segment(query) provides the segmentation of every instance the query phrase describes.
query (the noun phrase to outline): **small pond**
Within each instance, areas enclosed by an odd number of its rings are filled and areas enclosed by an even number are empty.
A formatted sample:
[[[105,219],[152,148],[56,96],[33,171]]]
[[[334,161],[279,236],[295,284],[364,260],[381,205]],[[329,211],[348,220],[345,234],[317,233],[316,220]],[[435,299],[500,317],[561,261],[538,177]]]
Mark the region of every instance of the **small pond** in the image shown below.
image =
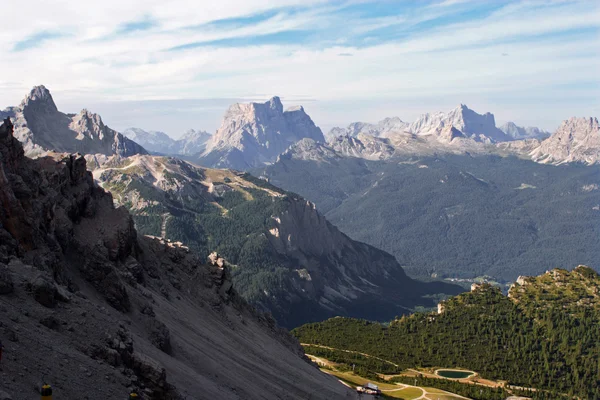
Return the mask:
[[[475,372],[471,371],[456,370],[444,369],[438,369],[440,370],[436,370],[436,374],[439,376],[446,378],[455,379],[462,379],[467,378],[473,375],[475,375]]]

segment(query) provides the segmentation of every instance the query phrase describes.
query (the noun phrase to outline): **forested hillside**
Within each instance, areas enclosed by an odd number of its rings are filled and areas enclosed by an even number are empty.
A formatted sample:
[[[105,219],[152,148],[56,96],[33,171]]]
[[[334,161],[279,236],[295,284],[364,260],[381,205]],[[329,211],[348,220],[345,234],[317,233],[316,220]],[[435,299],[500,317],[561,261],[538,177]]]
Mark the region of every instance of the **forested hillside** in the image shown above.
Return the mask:
[[[350,157],[343,157],[322,147],[287,152],[274,164],[253,173],[266,176],[275,185],[300,194],[315,203],[328,219],[351,237],[383,249],[394,255],[409,274],[414,276],[463,277],[469,278],[486,275],[505,281],[513,281],[520,275],[538,274],[548,269],[576,263],[600,269],[600,169],[596,166],[548,166],[512,157],[455,155],[395,158],[384,161],[371,161]]]
[[[322,355],[332,360],[354,364],[372,372],[394,373],[407,368],[424,367],[462,367],[478,372],[485,378],[505,380],[510,384],[578,396],[585,399],[600,398],[600,313],[599,308],[600,276],[589,268],[580,266],[570,273],[564,270],[555,270],[536,278],[521,279],[510,291],[509,297],[502,295],[500,291],[488,285],[481,286],[469,293],[462,294],[442,303],[442,313],[419,313],[392,321],[389,325],[348,318],[334,318],[324,322],[305,325],[292,331],[302,343],[327,346],[338,350],[325,349],[315,346],[309,346],[311,354]],[[393,362],[398,366],[371,358],[358,356],[339,350],[353,350]]]
[[[339,315],[388,320],[394,316],[408,313],[417,307],[434,307],[438,298],[462,292],[460,287],[440,282],[422,283],[409,278],[392,256],[369,245],[351,240],[315,210],[314,205],[295,194],[287,192],[249,174],[222,170],[200,168],[175,158],[152,156],[142,156],[104,160],[88,155],[96,180],[112,193],[117,202],[129,209],[139,233],[179,241],[205,256],[216,250],[230,265],[235,288],[248,301],[262,310],[271,312],[280,324],[290,327]]]

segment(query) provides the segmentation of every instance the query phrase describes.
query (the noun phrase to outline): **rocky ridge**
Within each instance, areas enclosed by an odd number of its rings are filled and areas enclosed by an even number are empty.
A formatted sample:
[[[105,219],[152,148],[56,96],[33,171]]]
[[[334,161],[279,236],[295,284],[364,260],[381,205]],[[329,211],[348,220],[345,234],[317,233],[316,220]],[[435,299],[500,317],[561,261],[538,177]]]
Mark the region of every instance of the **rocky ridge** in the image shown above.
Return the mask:
[[[22,142],[25,152],[29,156],[36,156],[43,155],[48,151],[91,154],[97,153],[107,155],[117,154],[123,156],[138,154],[146,154],[146,150],[138,144],[106,126],[100,116],[84,109],[78,114],[66,114],[59,111],[48,89],[43,86],[35,86],[19,106],[6,109],[3,113],[4,117],[9,116],[14,119],[15,137]]]
[[[243,301],[232,287],[229,267],[217,258],[207,263],[183,246],[165,240],[138,235],[127,209],[114,207],[112,196],[94,184],[92,174],[86,170],[86,160],[80,155],[56,155],[33,160],[25,157],[23,147],[13,136],[13,126],[8,118],[0,128],[0,331],[4,346],[0,378],[3,390],[19,400],[39,396],[40,382],[52,383],[55,397],[68,398],[84,395],[91,399],[124,398],[133,390],[143,399],[223,398],[229,399],[251,398],[351,398],[347,389],[303,360],[300,345],[270,319],[257,313]]]

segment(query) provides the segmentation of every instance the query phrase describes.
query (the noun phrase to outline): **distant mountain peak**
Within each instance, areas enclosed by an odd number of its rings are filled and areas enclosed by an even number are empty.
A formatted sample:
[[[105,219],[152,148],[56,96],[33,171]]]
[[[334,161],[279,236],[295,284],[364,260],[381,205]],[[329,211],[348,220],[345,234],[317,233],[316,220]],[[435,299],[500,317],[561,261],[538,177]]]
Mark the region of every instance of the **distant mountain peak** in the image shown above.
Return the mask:
[[[39,85],[32,88],[32,89],[22,102],[20,107],[23,109],[27,107],[35,107],[38,111],[53,112],[59,112],[56,105],[49,90],[43,85]]]
[[[502,131],[496,127],[494,114],[488,112],[480,114],[469,108],[466,104],[461,104],[449,112],[426,113],[422,115],[415,121],[409,127],[410,132],[419,135],[439,135],[446,126],[452,126],[461,132],[463,136],[467,137],[479,142],[500,142],[512,139]]]
[[[206,166],[244,169],[275,161],[278,155],[285,151],[288,147],[304,138],[308,138],[323,142],[324,138],[322,132],[314,123],[302,106],[291,107],[284,111],[280,98],[276,96],[264,103],[237,103],[229,107],[218,130],[207,143],[206,150],[200,158],[199,162]]]
[[[498,128],[512,138],[516,140],[527,139],[543,139],[550,136],[549,132],[542,130],[536,127],[522,127],[517,125],[513,122],[509,121]]]
[[[269,108],[270,108],[277,111],[277,112],[282,113],[283,111],[283,105],[279,97],[277,96],[273,96],[269,101]],[[252,103],[255,104],[261,104],[259,103]]]
[[[559,164],[571,162],[578,162],[588,164],[595,164],[600,162],[600,130],[598,119],[594,117],[571,117],[561,123],[558,129],[548,138],[541,142],[540,146],[531,152],[531,156],[535,161],[545,163]]]
[[[148,131],[138,128],[129,128],[123,131],[124,135],[140,144],[149,151],[155,154],[178,155],[183,155],[190,156],[195,155],[204,151],[207,141],[212,137],[209,133],[204,131],[191,129],[185,132],[181,139],[175,140],[165,133],[160,131]]]
[[[19,106],[11,109],[12,116],[15,120],[15,137],[24,144],[24,148],[27,155],[32,156],[42,155],[49,151],[90,154],[96,154],[128,156],[135,154],[147,154],[141,146],[106,126],[99,115],[91,112],[84,108],[77,114],[66,114],[59,111],[56,106],[49,90],[45,86],[41,85],[33,88]]]
[[[327,135],[327,139],[330,141],[339,136],[345,136],[347,135],[355,137],[362,133],[363,134],[367,134],[376,137],[387,137],[394,133],[403,132],[408,128],[409,124],[403,121],[398,117],[387,117],[375,124],[362,122],[354,122],[350,124],[345,128],[335,127],[330,130]]]

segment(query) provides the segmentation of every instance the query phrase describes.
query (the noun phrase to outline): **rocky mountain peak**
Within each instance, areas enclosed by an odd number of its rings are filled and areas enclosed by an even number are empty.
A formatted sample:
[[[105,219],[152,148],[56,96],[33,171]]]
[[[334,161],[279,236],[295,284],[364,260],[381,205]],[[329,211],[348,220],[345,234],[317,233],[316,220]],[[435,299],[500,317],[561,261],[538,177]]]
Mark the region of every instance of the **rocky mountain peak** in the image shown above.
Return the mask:
[[[498,128],[513,139],[517,140],[528,139],[543,139],[551,135],[550,133],[540,129],[536,127],[522,127],[517,125],[513,122],[509,121],[503,125]]]
[[[135,154],[145,154],[146,150],[136,143],[105,125],[99,115],[84,109],[77,114],[66,114],[58,111],[49,90],[43,86],[35,86],[22,102],[20,106],[11,109],[11,115],[15,120],[15,137],[24,144],[26,154],[30,156],[37,156],[45,154],[50,151],[59,152],[113,155],[127,156]]]
[[[272,110],[280,114],[283,112],[283,105],[279,97],[278,96],[274,96],[268,101],[269,107]],[[258,103],[254,103],[252,104],[256,104]]]
[[[600,131],[598,119],[594,117],[583,118],[572,117],[564,121],[552,135],[541,143],[539,147],[532,151],[531,155],[534,160],[540,162],[558,164],[569,162],[579,162],[587,164],[594,164],[600,162]]]
[[[325,141],[322,133],[302,107],[292,107],[283,112],[283,106],[279,97],[274,97],[264,103],[238,103],[231,106],[227,111],[220,127],[215,134],[207,143],[205,152],[201,156],[199,162],[205,166],[218,167],[225,167],[243,170],[276,160],[277,156],[293,144],[304,138],[309,138],[319,141]]]
[[[409,128],[410,132],[420,135],[439,135],[445,126],[451,126],[460,131],[464,136],[479,142],[500,142],[510,140],[510,137],[496,127],[494,115],[488,112],[484,114],[479,114],[469,108],[466,104],[461,104],[447,113],[440,112],[432,114],[424,114],[411,124]]]
[[[41,85],[39,86],[35,86],[25,98],[22,102],[20,107],[23,109],[30,107],[34,108],[38,112],[54,113],[58,112],[57,107],[49,91],[45,86]]]

